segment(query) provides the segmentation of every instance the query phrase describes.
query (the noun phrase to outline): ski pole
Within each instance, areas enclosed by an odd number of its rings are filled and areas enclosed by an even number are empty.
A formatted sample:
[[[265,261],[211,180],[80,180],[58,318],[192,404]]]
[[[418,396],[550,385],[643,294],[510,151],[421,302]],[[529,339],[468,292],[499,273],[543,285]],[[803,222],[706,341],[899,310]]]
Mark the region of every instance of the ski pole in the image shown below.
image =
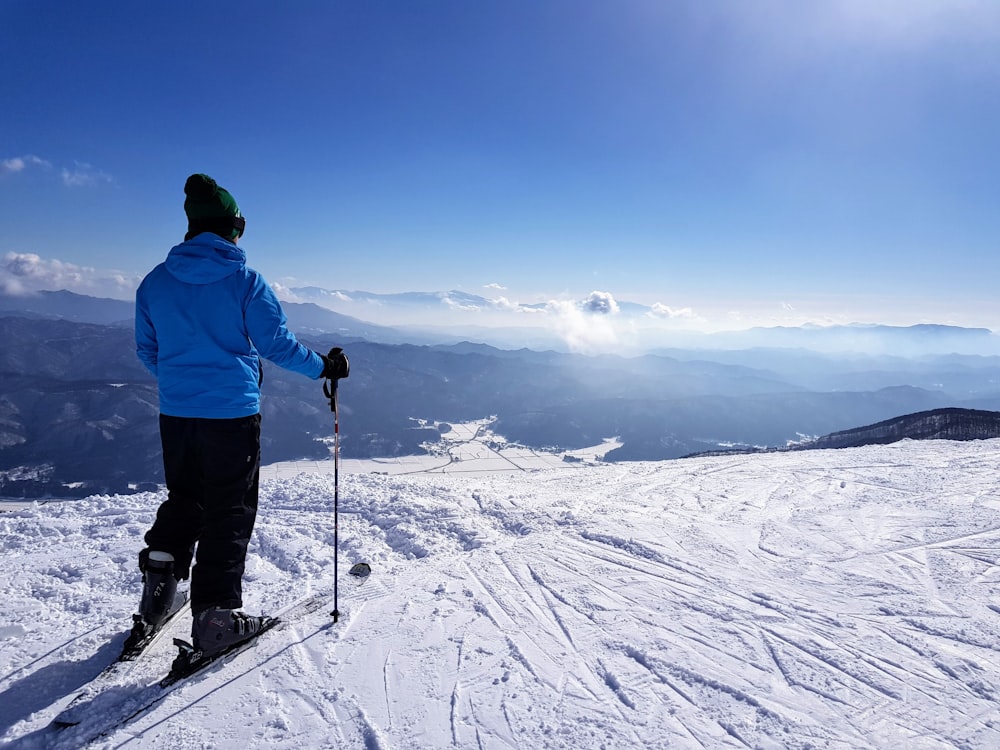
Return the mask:
[[[324,384],[324,393],[330,401],[330,406],[334,416],[334,538],[335,548],[334,571],[334,608],[331,613],[334,623],[338,622],[340,614],[338,604],[339,564],[339,532],[338,527],[339,505],[339,419],[337,379],[329,379]]]

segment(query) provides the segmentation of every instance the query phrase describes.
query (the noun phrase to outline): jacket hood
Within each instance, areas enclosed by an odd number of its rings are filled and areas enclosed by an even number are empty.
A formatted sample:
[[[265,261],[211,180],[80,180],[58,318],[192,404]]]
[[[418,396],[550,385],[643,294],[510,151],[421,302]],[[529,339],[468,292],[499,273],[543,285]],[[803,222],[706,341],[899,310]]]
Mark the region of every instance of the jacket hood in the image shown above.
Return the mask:
[[[246,258],[244,251],[234,244],[212,233],[204,232],[185,242],[172,248],[168,254],[165,264],[169,273],[182,282],[201,285],[215,283],[237,272],[245,266]]]

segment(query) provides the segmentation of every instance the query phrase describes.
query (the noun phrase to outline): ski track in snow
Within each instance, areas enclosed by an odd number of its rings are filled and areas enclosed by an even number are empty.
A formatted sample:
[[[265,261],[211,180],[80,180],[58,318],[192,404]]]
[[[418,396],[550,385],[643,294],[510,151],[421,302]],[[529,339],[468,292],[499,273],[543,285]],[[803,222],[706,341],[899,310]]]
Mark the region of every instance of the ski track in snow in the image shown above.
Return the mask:
[[[338,623],[324,610],[287,624],[230,663],[178,688],[147,714],[92,744],[100,748],[477,748],[963,748],[1000,748],[1000,479],[1000,442],[908,442],[857,449],[705,458],[473,476],[341,474],[339,560],[335,559],[331,476],[313,473],[262,482],[260,516],[248,557],[245,588],[247,611],[274,612],[299,595],[332,589],[335,562],[340,572]],[[46,727],[70,696],[113,658],[130,624],[141,586],[135,559],[161,493],[42,504],[0,513],[0,577],[6,608],[0,624],[0,746],[22,749],[78,747],[87,725],[54,733]],[[93,704],[142,696],[168,667],[173,648],[166,637],[111,692],[93,697]],[[370,561],[375,573],[360,587],[345,575],[352,561]],[[190,622],[180,622],[174,635],[186,637]]]

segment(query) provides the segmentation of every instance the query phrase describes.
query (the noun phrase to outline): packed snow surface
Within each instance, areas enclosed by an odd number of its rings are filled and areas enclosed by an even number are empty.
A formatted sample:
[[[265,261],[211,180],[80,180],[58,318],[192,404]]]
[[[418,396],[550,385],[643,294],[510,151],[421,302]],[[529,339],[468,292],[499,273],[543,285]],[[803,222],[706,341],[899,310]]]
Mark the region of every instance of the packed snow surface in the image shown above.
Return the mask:
[[[334,570],[333,475],[314,473],[265,480],[245,581],[246,610],[272,613],[307,592],[330,592],[330,605],[263,636],[253,649],[171,692],[153,709],[93,743],[105,748],[484,748],[1000,748],[1000,441],[961,443],[935,441],[845,450],[696,458],[669,462],[584,465],[512,473],[403,475],[340,473],[339,622],[332,619]],[[32,505],[0,513],[0,742],[16,748],[77,747],[100,727],[98,719],[56,732],[47,725],[77,689],[112,660],[127,631],[141,589],[135,558],[162,494],[151,493]],[[174,648],[166,637],[117,685],[91,699],[95,706],[132,701],[167,670]],[[362,559],[375,569],[363,586],[349,583],[345,571]],[[188,620],[175,624],[173,636],[187,636]]]

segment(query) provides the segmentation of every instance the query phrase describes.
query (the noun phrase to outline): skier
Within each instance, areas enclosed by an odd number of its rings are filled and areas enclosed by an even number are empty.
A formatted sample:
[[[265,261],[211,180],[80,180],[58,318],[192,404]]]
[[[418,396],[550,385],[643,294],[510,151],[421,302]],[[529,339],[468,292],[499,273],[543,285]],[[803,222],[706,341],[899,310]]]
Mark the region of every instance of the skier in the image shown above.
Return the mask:
[[[349,360],[339,347],[323,356],[304,347],[289,330],[278,299],[260,274],[247,266],[245,252],[235,243],[244,233],[245,221],[232,195],[205,174],[193,174],[184,186],[188,230],[184,242],[172,248],[166,259],[147,275],[137,290],[135,332],[138,357],[158,380],[162,456],[168,494],[147,534],[138,560],[144,583],[139,614],[147,631],[154,631],[171,612],[178,582],[191,577],[192,638],[194,647],[208,656],[256,635],[264,619],[242,613],[242,582],[247,548],[256,517],[260,458],[260,408],[261,357],[308,377],[338,379],[349,376]]]

